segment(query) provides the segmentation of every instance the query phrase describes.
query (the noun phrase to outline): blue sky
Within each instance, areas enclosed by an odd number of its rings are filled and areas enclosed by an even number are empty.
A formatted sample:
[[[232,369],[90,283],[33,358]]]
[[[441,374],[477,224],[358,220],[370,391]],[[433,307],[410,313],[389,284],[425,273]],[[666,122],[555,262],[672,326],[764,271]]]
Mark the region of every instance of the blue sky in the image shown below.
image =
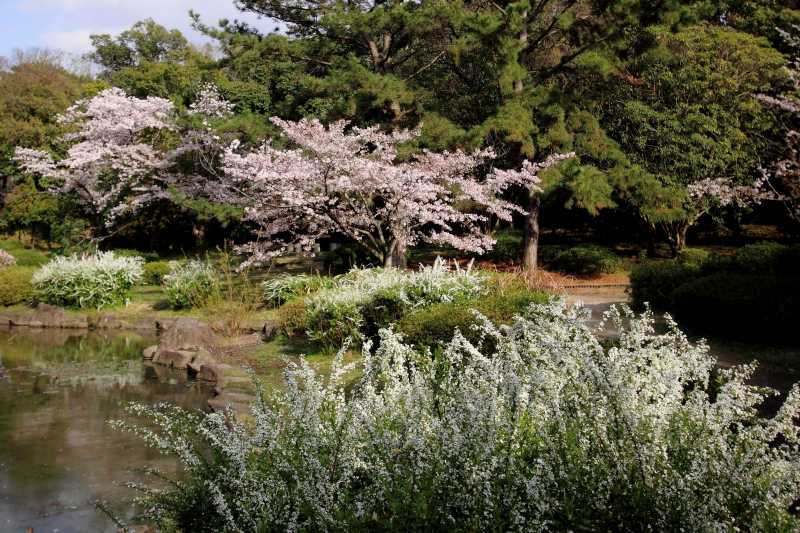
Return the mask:
[[[150,17],[168,28],[179,28],[193,42],[202,42],[202,37],[190,29],[189,9],[193,9],[201,14],[205,23],[214,23],[221,18],[235,18],[249,22],[265,31],[275,28],[275,23],[258,18],[251,14],[243,14],[235,9],[232,0],[0,0],[0,55],[7,55],[15,48],[44,47],[56,48],[73,53],[82,53],[89,49],[89,35],[93,33],[118,33],[139,20]]]

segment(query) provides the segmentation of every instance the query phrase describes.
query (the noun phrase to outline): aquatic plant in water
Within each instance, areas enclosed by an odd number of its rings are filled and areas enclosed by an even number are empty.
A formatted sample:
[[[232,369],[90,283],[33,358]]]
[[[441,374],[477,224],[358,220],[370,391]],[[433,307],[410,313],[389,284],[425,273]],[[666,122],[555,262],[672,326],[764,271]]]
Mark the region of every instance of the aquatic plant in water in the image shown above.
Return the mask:
[[[364,375],[352,389],[341,351],[329,379],[319,376],[309,364],[289,365],[285,391],[252,405],[252,423],[236,422],[229,413],[189,413],[173,406],[131,406],[131,411],[149,419],[146,427],[118,421],[115,426],[139,433],[152,447],[181,459],[186,475],[180,483],[166,488],[143,487],[144,518],[183,531],[411,530],[498,531],[590,530],[641,531],[796,530],[800,522],[789,509],[800,493],[800,431],[793,421],[800,411],[800,389],[795,385],[774,417],[761,417],[757,408],[771,392],[745,383],[755,365],[717,371],[705,343],[690,343],[671,320],[665,333],[656,333],[652,314],[635,316],[626,308],[613,309],[607,316],[621,332],[612,347],[602,345],[587,324],[588,311],[555,302],[533,306],[510,326],[497,328],[485,321],[481,329],[496,348],[487,354],[457,334],[440,354],[415,352],[390,330],[382,330],[380,346],[373,352],[367,345],[360,367]]]

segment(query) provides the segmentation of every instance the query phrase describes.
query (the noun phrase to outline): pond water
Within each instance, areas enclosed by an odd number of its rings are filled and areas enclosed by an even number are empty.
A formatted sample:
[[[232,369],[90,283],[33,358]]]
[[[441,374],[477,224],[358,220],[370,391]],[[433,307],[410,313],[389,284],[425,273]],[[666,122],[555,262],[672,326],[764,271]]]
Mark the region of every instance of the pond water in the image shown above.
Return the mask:
[[[95,502],[102,501],[117,516],[128,519],[136,512],[129,503],[132,492],[121,483],[142,478],[131,470],[149,465],[170,473],[176,471],[177,463],[145,447],[136,437],[113,430],[107,421],[123,417],[122,405],[130,400],[149,404],[167,401],[189,408],[204,408],[211,390],[197,382],[186,382],[185,373],[174,373],[147,366],[141,360],[141,349],[155,340],[126,332],[109,335],[61,330],[0,329],[0,531],[85,532],[117,531],[113,521],[96,507]]]

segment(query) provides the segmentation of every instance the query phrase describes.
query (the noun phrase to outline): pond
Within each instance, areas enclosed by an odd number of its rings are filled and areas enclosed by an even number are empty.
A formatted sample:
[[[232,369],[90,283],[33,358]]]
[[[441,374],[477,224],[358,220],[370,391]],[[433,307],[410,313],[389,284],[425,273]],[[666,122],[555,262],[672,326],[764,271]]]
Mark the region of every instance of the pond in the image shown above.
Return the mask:
[[[96,507],[95,502],[103,500],[116,516],[129,519],[136,511],[129,503],[132,492],[121,483],[142,478],[131,470],[148,466],[171,472],[176,472],[177,463],[145,447],[138,438],[111,429],[108,420],[123,417],[122,404],[131,401],[151,403],[167,401],[189,408],[204,408],[211,391],[206,385],[186,381],[185,373],[174,373],[147,366],[141,360],[141,348],[153,343],[155,339],[127,333],[105,335],[93,332],[0,328],[0,531],[24,531],[29,527],[35,531],[84,532],[118,531],[113,521]]]

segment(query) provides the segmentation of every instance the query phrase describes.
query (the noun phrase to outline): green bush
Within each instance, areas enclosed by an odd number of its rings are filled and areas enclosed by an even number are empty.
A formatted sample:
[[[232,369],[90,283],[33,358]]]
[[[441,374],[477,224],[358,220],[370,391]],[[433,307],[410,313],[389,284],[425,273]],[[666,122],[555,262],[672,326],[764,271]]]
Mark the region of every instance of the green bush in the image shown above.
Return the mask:
[[[129,257],[118,257],[112,252],[101,252],[93,255],[82,257],[78,256],[58,257],[46,264],[33,275],[33,283],[37,295],[43,301],[58,306],[100,309],[125,303],[129,298],[131,288],[140,282],[143,272],[141,258]]]
[[[168,303],[172,309],[182,309],[202,306],[208,303],[209,299],[219,288],[219,277],[215,268],[208,261],[191,260],[185,264],[173,262],[170,272],[163,278],[163,287],[166,293]]]
[[[555,269],[569,274],[585,276],[603,273],[612,273],[622,268],[622,263],[621,259],[608,249],[599,246],[589,245],[581,245],[566,250],[558,254],[552,263]]]
[[[261,285],[264,303],[270,306],[277,307],[294,298],[301,296],[305,296],[324,288],[329,288],[333,286],[334,282],[333,278],[324,276],[303,274],[296,275],[284,274],[264,281]]]
[[[161,285],[164,279],[170,272],[172,268],[171,262],[165,261],[155,261],[153,262],[145,263],[143,267],[144,271],[143,280],[143,284],[148,285]]]
[[[800,278],[719,273],[688,281],[673,291],[671,297],[671,310],[680,322],[705,333],[717,333],[741,338],[782,339],[797,338],[795,329],[800,321]]]
[[[677,258],[678,262],[685,264],[703,265],[710,258],[711,254],[706,250],[698,248],[685,248],[679,252]]]
[[[287,302],[278,309],[276,313],[276,319],[282,332],[287,336],[291,337],[305,334],[306,326],[308,319],[308,309],[304,298],[295,298]]]
[[[487,253],[487,258],[493,261],[500,262],[507,262],[519,260],[521,258],[523,243],[523,236],[521,232],[517,231],[508,231],[500,231],[494,234],[496,242],[491,251]]]
[[[406,342],[420,348],[429,347],[434,348],[442,346],[452,339],[454,331],[458,329],[465,338],[477,346],[480,339],[479,321],[474,312],[479,312],[496,324],[509,324],[515,316],[522,314],[532,303],[544,304],[550,299],[545,293],[518,288],[512,288],[488,294],[483,297],[436,304],[407,314],[397,322],[395,330],[402,335]]]
[[[34,294],[34,289],[31,283],[32,277],[36,269],[32,267],[15,266],[0,269],[0,305],[7,306],[23,303],[31,300]]]
[[[778,243],[765,242],[744,246],[738,249],[731,255],[715,255],[703,264],[703,271],[707,274],[727,272],[734,273],[760,275],[797,275],[800,271],[800,246],[796,245],[792,246],[783,245]]]
[[[660,261],[650,261],[646,260],[633,266],[630,275],[631,293],[634,306],[641,309],[645,303],[649,303],[654,309],[667,309],[671,302],[671,294],[679,286],[697,277],[700,273],[700,266],[693,263],[684,263],[676,260]]]
[[[336,279],[333,287],[316,292],[307,298],[308,314],[307,330],[310,338],[327,347],[338,347],[347,337],[361,341],[374,335],[378,329],[387,325],[409,311],[437,303],[476,296],[485,292],[485,276],[472,272],[471,268],[463,269],[450,269],[443,260],[437,259],[434,265],[423,268],[415,272],[408,272],[390,268],[356,269]]]

